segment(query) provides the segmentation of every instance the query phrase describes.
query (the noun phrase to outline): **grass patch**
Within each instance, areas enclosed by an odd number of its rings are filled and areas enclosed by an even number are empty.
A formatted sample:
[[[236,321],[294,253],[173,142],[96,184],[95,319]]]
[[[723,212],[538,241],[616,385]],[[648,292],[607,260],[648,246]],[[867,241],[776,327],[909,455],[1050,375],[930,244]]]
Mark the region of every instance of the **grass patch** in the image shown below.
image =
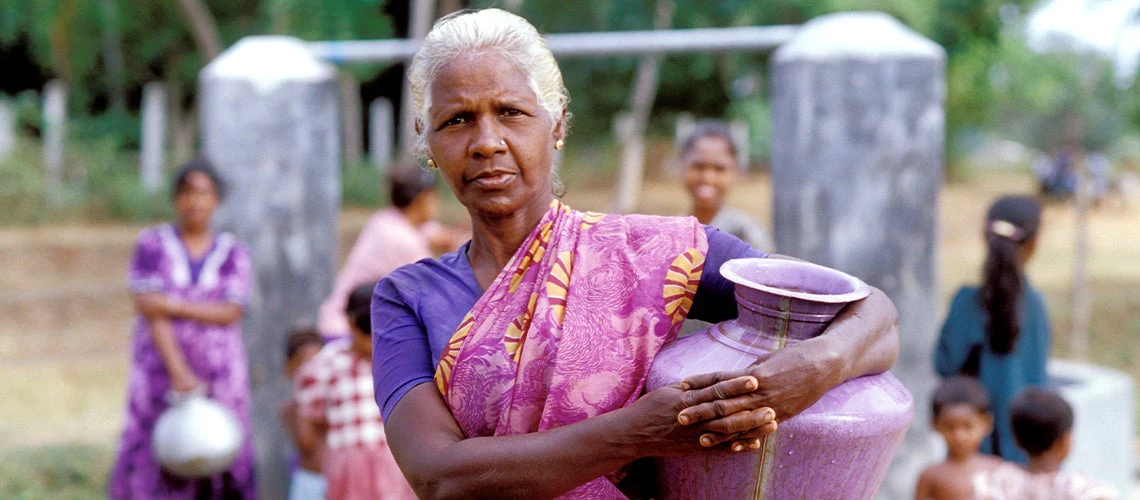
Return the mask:
[[[13,449],[0,453],[0,498],[11,499],[57,499],[61,500],[96,499],[104,498],[107,480],[113,458],[113,451],[107,448],[85,445],[62,445],[35,448]]]

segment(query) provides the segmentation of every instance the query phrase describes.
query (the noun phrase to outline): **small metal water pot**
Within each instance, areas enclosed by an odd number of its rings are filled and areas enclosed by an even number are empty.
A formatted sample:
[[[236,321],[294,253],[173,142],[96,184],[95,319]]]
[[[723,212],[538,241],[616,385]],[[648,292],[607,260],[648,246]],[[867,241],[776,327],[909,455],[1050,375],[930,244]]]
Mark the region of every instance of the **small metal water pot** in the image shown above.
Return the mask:
[[[243,440],[243,432],[234,414],[227,408],[208,398],[200,392],[196,392],[172,398],[172,405],[160,415],[156,423],[152,440],[152,450],[157,461],[168,472],[184,478],[198,478],[211,476],[227,470],[235,461]]]

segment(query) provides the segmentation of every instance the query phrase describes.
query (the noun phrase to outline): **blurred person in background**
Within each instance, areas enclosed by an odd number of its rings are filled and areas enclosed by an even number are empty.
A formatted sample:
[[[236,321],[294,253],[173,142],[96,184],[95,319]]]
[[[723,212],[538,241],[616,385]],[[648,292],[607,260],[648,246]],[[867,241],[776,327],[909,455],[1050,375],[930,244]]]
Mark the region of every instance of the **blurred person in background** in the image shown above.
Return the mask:
[[[1051,334],[1048,315],[1042,294],[1030,285],[1025,274],[1025,266],[1034,253],[1041,224],[1041,206],[1035,199],[1022,196],[1005,196],[994,202],[987,213],[983,230],[987,253],[980,287],[964,286],[955,294],[940,334],[934,356],[936,371],[945,378],[961,375],[976,377],[988,390],[995,422],[993,431],[982,444],[983,452],[1024,464],[1027,460],[1026,454],[1016,446],[1010,429],[1009,403],[1027,387],[1042,386],[1046,383],[1046,364],[1050,351]]]
[[[1023,499],[1062,500],[1111,500],[1119,497],[1119,493],[1110,485],[1075,471],[1061,471],[1062,464],[1071,452],[1074,415],[1072,408],[1059,394],[1052,390],[1029,388],[1012,401],[1010,410],[1012,430],[1018,445],[1030,457],[1024,467],[1008,463],[975,480],[976,498],[983,500],[1019,500]]]
[[[327,483],[327,498],[331,500],[362,499],[415,499],[415,495],[399,469],[389,449],[379,409],[373,398],[371,318],[372,285],[357,287],[349,296],[345,311],[351,332],[350,338],[333,340],[302,367],[296,379],[294,392],[298,410],[298,435],[304,437],[303,449],[317,446],[312,440],[319,440],[324,449],[321,469]]]
[[[434,221],[438,213],[439,199],[432,174],[408,163],[401,163],[393,166],[387,178],[392,206],[375,213],[363,228],[335,279],[332,291],[319,308],[318,329],[326,339],[349,336],[349,328],[344,312],[347,299],[354,288],[363,284],[373,284],[397,267],[455,249],[461,242],[461,236],[456,232]]]
[[[210,220],[223,197],[223,183],[215,170],[205,159],[197,159],[180,168],[174,183],[174,201],[178,221],[142,230],[128,268],[128,286],[138,313],[134,321],[131,365],[129,370],[125,422],[116,462],[108,485],[110,499],[255,498],[252,444],[250,430],[250,395],[246,354],[240,322],[251,287],[251,264],[248,250],[231,234],[211,231]],[[198,390],[233,412],[243,429],[245,440],[231,469],[210,479],[186,480],[167,474],[153,458],[151,441],[155,423],[172,399]]]
[[[774,243],[767,230],[749,215],[726,205],[728,191],[736,181],[741,167],[738,163],[738,147],[725,124],[718,120],[705,120],[697,123],[692,133],[681,143],[679,157],[683,171],[683,183],[689,193],[692,205],[691,214],[703,224],[715,227],[744,241],[754,248],[771,253],[776,252]]]
[[[975,378],[963,376],[958,376],[942,381],[933,393],[931,411],[933,428],[943,439],[946,445],[946,458],[943,462],[929,466],[921,473],[916,487],[915,500],[950,500],[974,498],[974,477],[988,473],[1001,465],[1003,461],[997,457],[980,453],[980,446],[984,438],[989,435],[993,427],[993,415],[990,411],[987,391]]]
[[[289,500],[324,500],[327,486],[321,471],[323,441],[316,436],[304,434],[311,428],[301,426],[294,393],[280,408],[280,415],[282,422],[298,451],[298,456],[290,466]],[[283,371],[291,386],[295,387],[296,375],[307,362],[319,353],[323,346],[323,339],[315,329],[306,328],[292,331],[287,338]]]

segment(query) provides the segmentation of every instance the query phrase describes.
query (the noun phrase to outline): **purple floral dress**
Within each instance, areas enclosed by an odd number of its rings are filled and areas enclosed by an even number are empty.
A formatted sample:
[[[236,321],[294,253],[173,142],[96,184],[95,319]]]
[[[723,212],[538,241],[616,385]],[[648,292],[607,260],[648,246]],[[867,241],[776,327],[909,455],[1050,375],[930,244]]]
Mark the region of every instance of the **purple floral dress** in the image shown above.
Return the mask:
[[[209,397],[232,410],[244,427],[246,440],[233,468],[215,477],[199,480],[185,480],[169,475],[156,463],[151,450],[151,436],[156,420],[168,406],[165,396],[170,387],[170,380],[150,335],[148,321],[137,315],[133,323],[132,362],[129,371],[125,422],[119,451],[110,480],[108,494],[111,499],[256,498],[250,428],[250,398],[247,358],[239,322],[222,326],[181,319],[173,320],[174,336],[189,365],[208,388]],[[229,233],[217,233],[212,247],[200,261],[192,261],[175,228],[168,224],[143,229],[129,266],[128,286],[131,293],[161,292],[174,299],[187,302],[230,302],[245,304],[251,285],[251,266],[248,250]]]

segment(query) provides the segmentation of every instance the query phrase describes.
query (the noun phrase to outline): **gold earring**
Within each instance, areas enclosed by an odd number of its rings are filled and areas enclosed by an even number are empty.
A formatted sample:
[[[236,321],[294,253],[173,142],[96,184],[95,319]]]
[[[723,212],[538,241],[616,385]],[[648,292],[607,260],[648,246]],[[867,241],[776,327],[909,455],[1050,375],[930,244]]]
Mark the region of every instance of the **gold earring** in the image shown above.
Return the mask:
[[[558,139],[555,144],[554,147],[555,150],[560,150],[564,148],[565,143],[563,139]]]
[[[428,168],[433,170],[437,168],[436,164],[435,163],[432,159],[427,159],[427,164]]]

